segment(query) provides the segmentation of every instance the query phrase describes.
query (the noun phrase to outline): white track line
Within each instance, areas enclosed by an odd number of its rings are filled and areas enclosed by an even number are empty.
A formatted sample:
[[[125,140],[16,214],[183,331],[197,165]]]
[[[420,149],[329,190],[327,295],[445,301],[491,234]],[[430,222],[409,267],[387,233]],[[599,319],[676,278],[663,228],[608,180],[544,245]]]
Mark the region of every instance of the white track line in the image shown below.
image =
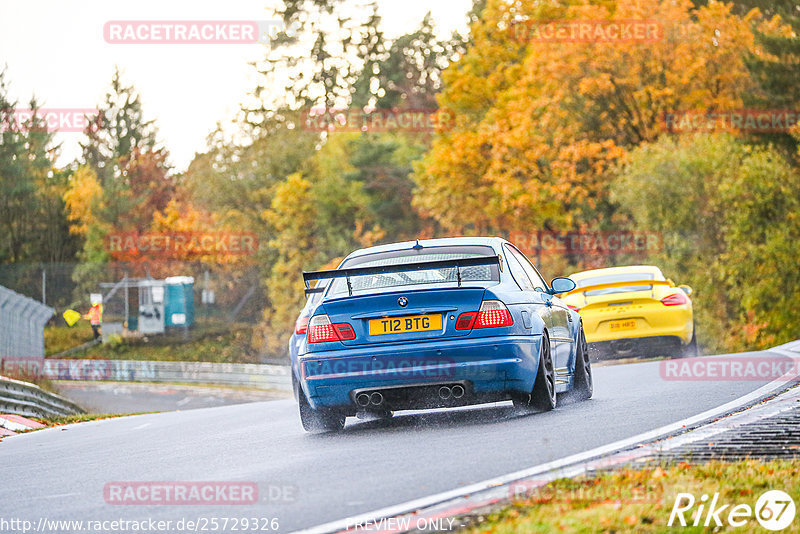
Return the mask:
[[[355,525],[373,524],[383,518],[393,517],[436,505],[468,495],[544,473],[560,470],[559,476],[573,476],[585,471],[585,465],[576,466],[565,472],[564,468],[629,448],[639,444],[653,441],[660,437],[681,431],[709,419],[732,412],[765,396],[794,379],[795,375],[787,374],[770,382],[748,394],[722,405],[699,414],[653,430],[603,446],[550,462],[452,490],[402,503],[374,511],[323,524],[296,532],[300,534],[320,534],[343,531]],[[796,359],[800,358],[797,352],[790,352],[777,347],[763,352],[776,352]]]

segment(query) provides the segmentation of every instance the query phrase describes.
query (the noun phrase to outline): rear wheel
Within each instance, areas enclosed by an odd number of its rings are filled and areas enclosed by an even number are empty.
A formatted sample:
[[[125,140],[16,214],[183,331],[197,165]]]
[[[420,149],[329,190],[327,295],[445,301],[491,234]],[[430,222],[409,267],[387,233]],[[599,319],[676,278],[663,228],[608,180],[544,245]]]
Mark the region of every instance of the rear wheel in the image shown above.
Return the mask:
[[[343,430],[345,423],[345,415],[330,411],[313,409],[310,405],[301,387],[295,381],[295,385],[298,401],[300,417],[303,428],[308,432],[337,432]]]
[[[573,387],[568,396],[577,400],[585,400],[591,398],[593,394],[593,381],[588,347],[582,325],[579,334],[573,382]]]
[[[682,349],[682,357],[695,357],[699,356],[696,336],[696,330],[693,326],[693,334],[690,343]]]
[[[540,357],[537,374],[532,393],[525,398],[519,398],[514,400],[514,404],[519,408],[528,408],[539,411],[549,411],[555,408],[556,404],[555,377],[554,366],[550,348],[549,337],[545,331],[542,337],[542,342],[540,352]]]

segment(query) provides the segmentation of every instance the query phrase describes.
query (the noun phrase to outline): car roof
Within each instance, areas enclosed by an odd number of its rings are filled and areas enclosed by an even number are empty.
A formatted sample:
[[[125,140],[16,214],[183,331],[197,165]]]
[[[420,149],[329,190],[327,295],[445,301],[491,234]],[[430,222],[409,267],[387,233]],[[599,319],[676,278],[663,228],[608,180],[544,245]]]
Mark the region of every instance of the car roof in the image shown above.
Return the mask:
[[[418,243],[424,247],[458,246],[469,245],[477,245],[490,246],[498,250],[506,240],[499,237],[453,237],[451,238],[423,239],[413,241],[409,241],[380,245],[357,250],[348,255],[345,259],[348,259],[381,252],[387,252],[410,249]]]
[[[652,273],[655,275],[655,279],[663,278],[663,274],[659,268],[655,266],[641,265],[636,265],[632,266],[622,266],[605,268],[583,271],[571,274],[569,277],[576,281],[591,277],[614,274],[637,273]]]

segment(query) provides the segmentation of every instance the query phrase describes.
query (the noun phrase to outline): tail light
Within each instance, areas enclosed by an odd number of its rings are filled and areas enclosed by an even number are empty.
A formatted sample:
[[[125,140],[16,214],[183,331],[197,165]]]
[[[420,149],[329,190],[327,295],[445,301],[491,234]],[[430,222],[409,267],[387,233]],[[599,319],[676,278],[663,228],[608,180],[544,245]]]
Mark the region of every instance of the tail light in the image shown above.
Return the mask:
[[[312,318],[308,324],[308,343],[343,341],[355,339],[355,333],[351,325],[347,323],[342,323],[332,324],[327,315],[319,315]]]
[[[295,334],[300,335],[306,334],[308,326],[309,320],[309,316],[304,316],[306,317],[301,317],[297,319],[295,326]]]
[[[355,339],[356,335],[352,327],[349,323],[339,323],[333,325],[340,340],[345,341]]]
[[[478,312],[467,312],[460,314],[456,322],[456,330],[470,330],[474,328],[483,328],[513,326],[513,320],[510,313],[506,307],[502,302],[495,300],[488,300],[482,302],[481,306]]]
[[[680,292],[667,296],[661,299],[661,303],[666,306],[672,306],[688,304],[688,300],[684,292],[680,290]]]
[[[478,312],[466,312],[461,314],[460,314],[456,322],[455,330],[471,330],[474,324],[476,316],[478,315]]]
[[[567,307],[571,310],[577,312],[581,311],[579,310],[581,309],[577,307],[572,305],[567,304]]]

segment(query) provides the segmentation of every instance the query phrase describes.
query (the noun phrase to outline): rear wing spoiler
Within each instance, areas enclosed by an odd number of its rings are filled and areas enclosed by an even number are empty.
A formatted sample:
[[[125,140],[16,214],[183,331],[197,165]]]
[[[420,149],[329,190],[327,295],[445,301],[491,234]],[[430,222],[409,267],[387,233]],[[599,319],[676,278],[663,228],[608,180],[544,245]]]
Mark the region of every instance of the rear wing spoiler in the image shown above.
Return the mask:
[[[479,257],[449,260],[433,261],[404,264],[341,269],[321,271],[303,272],[303,279],[306,287],[305,292],[306,296],[311,294],[324,292],[329,285],[319,285],[315,288],[310,287],[310,282],[315,281],[345,278],[347,282],[348,292],[352,297],[351,277],[364,275],[383,274],[450,268],[455,268],[457,273],[457,281],[459,288],[461,284],[461,269],[468,267],[498,265],[502,271],[502,258],[498,255],[494,256]]]
[[[625,281],[600,284],[578,287],[568,292],[561,294],[563,297],[575,294],[583,293],[590,291],[601,289],[620,287],[641,286],[663,285],[670,286],[674,286],[674,283],[666,280],[637,280],[633,281]]]

